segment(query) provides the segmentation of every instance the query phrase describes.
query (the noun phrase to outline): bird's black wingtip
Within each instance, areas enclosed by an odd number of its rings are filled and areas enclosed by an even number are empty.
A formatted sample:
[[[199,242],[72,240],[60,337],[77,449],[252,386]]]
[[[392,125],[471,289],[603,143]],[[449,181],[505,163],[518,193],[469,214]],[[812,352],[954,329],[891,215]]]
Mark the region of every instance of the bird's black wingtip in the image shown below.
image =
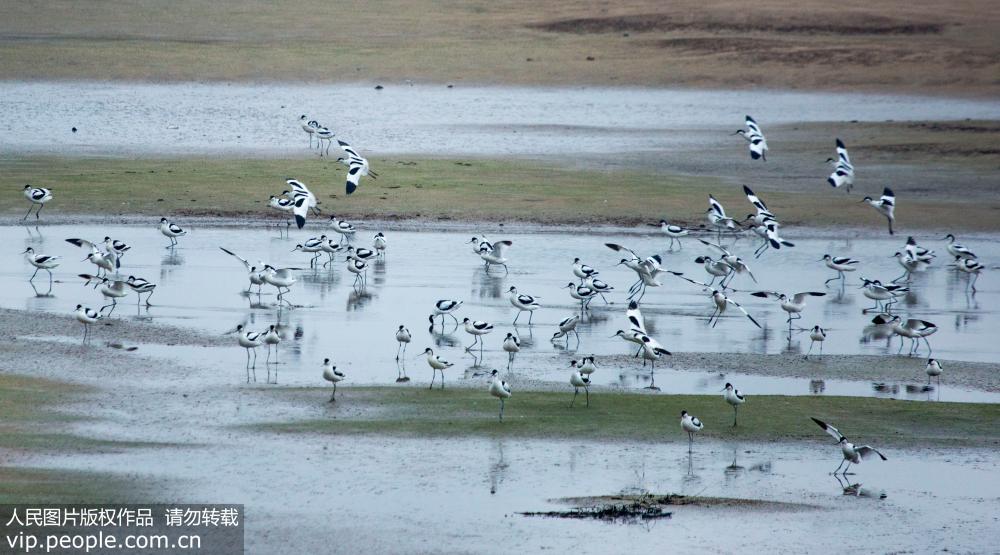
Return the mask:
[[[350,195],[351,194],[357,189],[357,186],[352,183],[347,183],[346,186],[346,194]]]
[[[814,417],[810,417],[815,423],[825,430],[827,427],[826,423]]]
[[[295,217],[296,224],[298,228],[298,229],[302,229],[304,227],[306,220],[304,217],[297,215]]]
[[[844,144],[841,139],[837,138],[836,141],[836,146],[839,148],[846,148]]]

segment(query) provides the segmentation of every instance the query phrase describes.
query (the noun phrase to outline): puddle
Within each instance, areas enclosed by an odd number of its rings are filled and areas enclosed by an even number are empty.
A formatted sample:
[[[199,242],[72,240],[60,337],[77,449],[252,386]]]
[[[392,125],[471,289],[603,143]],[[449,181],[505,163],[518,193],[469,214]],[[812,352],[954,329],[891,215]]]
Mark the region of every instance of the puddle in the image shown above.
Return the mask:
[[[995,516],[1000,507],[1000,484],[993,478],[999,469],[993,451],[985,449],[885,449],[888,462],[864,462],[848,480],[860,489],[886,493],[885,499],[844,495],[844,484],[830,475],[840,456],[837,445],[768,443],[735,445],[697,439],[690,455],[686,441],[668,444],[588,443],[584,441],[492,440],[469,438],[430,439],[226,434],[223,445],[201,449],[134,451],[116,455],[87,455],[55,459],[48,464],[78,468],[154,468],[170,487],[163,495],[171,499],[206,499],[247,504],[247,549],[252,552],[319,552],[333,545],[337,551],[384,550],[415,552],[436,551],[445,541],[451,550],[495,553],[515,551],[612,552],[627,544],[635,552],[658,552],[666,544],[678,549],[704,550],[709,538],[739,538],[741,548],[804,553],[832,544],[874,552],[941,550],[981,552],[990,550],[999,529]],[[586,519],[525,518],[517,513],[567,510],[566,498],[600,498],[618,492],[623,496],[646,492],[672,492],[686,496],[745,500],[740,509],[686,505],[670,507],[672,518],[628,526]],[[444,521],[438,507],[455,507]],[[837,526],[817,524],[836,520]]]
[[[394,86],[376,92],[370,85],[206,84],[163,84],[0,81],[1,150],[66,156],[167,153],[201,155],[219,153],[242,155],[253,153],[307,155],[307,137],[296,121],[303,112],[327,124],[336,114],[336,136],[363,147],[363,152],[383,154],[400,153],[436,156],[475,155],[502,157],[513,155],[536,157],[675,149],[719,142],[719,129],[734,130],[741,124],[746,106],[766,127],[791,122],[983,119],[1000,119],[1000,104],[995,102],[931,97],[762,91],[715,91],[621,88],[566,88]],[[219,126],[219,122],[240,122],[239,126]]]
[[[626,326],[624,293],[633,280],[632,272],[615,265],[620,256],[602,245],[610,237],[577,233],[508,234],[487,229],[491,236],[512,238],[510,274],[487,272],[466,244],[469,234],[461,231],[388,231],[391,243],[387,259],[370,267],[368,288],[359,294],[341,261],[326,269],[303,271],[288,297],[298,308],[277,311],[273,289],[260,296],[242,294],[248,283],[243,266],[217,249],[220,245],[254,260],[259,256],[278,266],[308,266],[306,255],[292,254],[289,247],[308,235],[282,239],[262,229],[208,227],[192,229],[173,254],[164,249],[165,240],[155,228],[76,225],[33,228],[3,227],[4,236],[42,252],[65,257],[50,294],[39,297],[27,282],[30,269],[13,248],[0,255],[0,306],[67,315],[79,303],[100,307],[101,294],[83,286],[76,274],[91,271],[78,249],[64,242],[65,237],[121,237],[134,247],[123,260],[122,272],[158,282],[152,308],[137,307],[131,295],[121,302],[112,319],[171,324],[219,337],[240,323],[258,331],[276,323],[282,338],[277,354],[280,385],[318,385],[322,361],[329,356],[348,377],[344,385],[394,383],[406,377],[425,384],[431,372],[419,353],[430,346],[456,366],[448,370],[449,381],[506,366],[507,354],[499,348],[507,331],[517,331],[523,344],[513,363],[513,375],[561,383],[568,378],[569,360],[591,354],[601,357],[632,352],[613,332]],[[805,354],[810,344],[808,333],[796,330],[788,340],[784,312],[772,301],[734,294],[764,327],[761,331],[741,317],[726,315],[714,330],[706,325],[711,305],[699,288],[665,275],[663,287],[649,289],[642,305],[648,331],[672,352],[718,353]],[[982,277],[978,295],[967,295],[964,278],[939,263],[913,280],[912,293],[899,303],[899,312],[936,323],[941,329],[930,338],[935,358],[995,363],[994,330],[1000,327],[1000,296],[988,273]],[[930,392],[905,388],[926,384],[923,357],[885,359],[912,362],[912,372],[889,379],[877,390],[871,382],[809,378],[810,364],[820,368],[824,359],[813,356],[804,366],[806,375],[799,378],[762,377],[748,367],[696,372],[657,368],[656,385],[670,393],[708,393],[721,388],[727,378],[749,394],[885,396],[906,399],[998,402],[997,394],[952,387],[945,369],[941,387]],[[826,252],[862,259],[864,277],[890,279],[900,273],[895,260],[885,254],[899,249],[901,239],[834,239],[796,236],[796,248],[755,261],[759,285],[738,277],[734,287],[773,290],[818,290],[831,273],[818,259]],[[868,340],[863,331],[871,316],[860,313],[868,304],[851,275],[848,287],[827,289],[827,297],[811,299],[801,322],[803,328],[820,323],[828,330],[825,355],[894,355],[900,341]],[[549,341],[559,320],[579,310],[562,286],[572,278],[572,259],[577,256],[600,271],[600,277],[615,287],[606,306],[599,298],[579,328],[580,344]],[[144,356],[172,357],[182,363],[216,368],[212,375],[190,377],[207,383],[236,384],[245,379],[246,353],[233,341],[233,347],[196,348],[122,343]],[[435,301],[446,298],[465,301],[459,316],[492,322],[497,328],[485,338],[484,359],[463,351],[473,338],[453,323],[428,331],[427,317]],[[511,287],[542,298],[543,308],[535,313],[533,326],[510,326],[516,313],[504,293]],[[645,387],[648,374],[637,359],[627,369],[601,369],[592,376],[596,384]],[[664,253],[664,265],[701,279],[706,272],[692,260],[703,252],[690,240],[681,252]],[[667,242],[652,235],[619,239],[644,255],[662,251]],[[987,236],[963,240],[986,260],[1000,259],[1000,245]],[[415,338],[398,364],[394,333],[399,324],[407,325]],[[377,230],[359,222],[359,245]],[[265,368],[266,348],[258,350],[258,379]],[[927,239],[920,241],[942,252],[944,244]],[[749,251],[756,246],[744,239],[735,248]]]

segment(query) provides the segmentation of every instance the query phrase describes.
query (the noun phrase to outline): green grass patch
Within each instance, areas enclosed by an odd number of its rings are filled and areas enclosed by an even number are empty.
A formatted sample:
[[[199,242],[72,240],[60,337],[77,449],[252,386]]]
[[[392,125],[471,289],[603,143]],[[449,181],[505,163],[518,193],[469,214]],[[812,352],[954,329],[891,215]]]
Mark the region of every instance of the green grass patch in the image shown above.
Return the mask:
[[[0,467],[0,504],[31,503],[147,503],[151,502],[142,485],[108,473],[15,467]]]
[[[582,392],[575,407],[568,407],[573,394],[549,392],[516,392],[506,405],[504,423],[497,422],[498,402],[483,391],[460,388],[429,391],[423,388],[369,387],[342,388],[336,404],[351,406],[365,416],[338,417],[335,407],[329,418],[251,426],[264,431],[284,433],[359,434],[456,437],[467,436],[619,440],[659,442],[687,440],[679,428],[679,413],[684,409],[699,417],[705,424],[704,437],[760,441],[781,440],[825,440],[830,439],[808,418],[814,416],[833,424],[850,437],[885,444],[922,444],[978,446],[1000,445],[1000,406],[987,404],[936,403],[848,397],[754,396],[740,408],[740,426],[732,428],[733,411],[719,396],[612,393],[592,393],[590,407],[584,406]],[[323,392],[316,390],[317,403],[323,399]]]

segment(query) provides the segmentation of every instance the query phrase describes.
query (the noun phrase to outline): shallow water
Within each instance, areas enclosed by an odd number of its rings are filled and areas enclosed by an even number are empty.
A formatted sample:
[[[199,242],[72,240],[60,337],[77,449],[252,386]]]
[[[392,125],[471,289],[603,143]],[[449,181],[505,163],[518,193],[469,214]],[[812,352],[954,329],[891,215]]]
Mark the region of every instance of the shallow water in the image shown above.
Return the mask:
[[[190,154],[306,154],[307,137],[297,124],[303,112],[331,127],[339,137],[365,152],[383,154],[515,156],[533,157],[635,152],[691,147],[720,141],[720,130],[731,132],[740,127],[747,111],[765,126],[812,121],[847,121],[1000,119],[999,102],[908,96],[756,91],[710,91],[624,88],[560,88],[392,86],[377,92],[371,85],[205,84],[145,84],[1,81],[0,94],[0,151],[63,155]]]
[[[110,455],[83,455],[49,460],[51,466],[99,470],[110,468],[155,468],[159,484],[166,477],[166,498],[245,502],[247,507],[247,547],[253,552],[299,551],[438,551],[509,552],[513,550],[608,553],[628,544],[630,552],[658,552],[665,545],[687,550],[729,552],[758,548],[788,552],[829,552],[831,544],[868,552],[941,550],[981,552],[991,549],[999,528],[996,519],[1000,487],[993,478],[998,469],[992,451],[968,449],[940,451],[884,449],[889,461],[863,462],[849,480],[875,493],[875,497],[844,496],[841,483],[829,474],[838,463],[839,448],[826,444],[735,444],[697,439],[690,455],[684,442],[668,444],[588,443],[583,441],[495,440],[461,438],[435,439],[255,435],[236,464],[230,447],[136,451]],[[811,505],[816,509],[715,508],[675,507],[672,518],[647,524],[626,525],[520,516],[519,512],[569,509],[558,498],[615,494],[625,491],[759,499]]]
[[[0,306],[68,315],[78,302],[96,308],[104,301],[99,293],[83,286],[76,274],[95,270],[83,257],[87,253],[63,241],[68,237],[102,238],[107,233],[134,246],[123,260],[122,275],[133,274],[159,283],[150,309],[136,306],[134,294],[120,303],[114,318],[145,319],[192,328],[218,337],[241,323],[260,330],[279,323],[284,339],[278,351],[279,384],[316,386],[322,358],[330,357],[356,383],[393,383],[404,372],[418,383],[429,379],[429,369],[419,353],[428,345],[457,365],[446,373],[449,380],[467,378],[507,364],[507,355],[499,348],[515,314],[504,292],[513,284],[523,293],[539,295],[544,306],[533,316],[534,325],[516,327],[523,344],[513,370],[541,380],[565,381],[570,358],[586,355],[626,355],[633,349],[612,334],[627,327],[624,296],[634,274],[616,263],[620,256],[602,245],[616,239],[645,255],[662,250],[666,242],[654,235],[621,237],[564,233],[504,234],[490,230],[490,238],[512,238],[509,276],[499,268],[487,273],[467,242],[470,232],[388,231],[389,255],[369,269],[367,289],[358,292],[340,257],[330,269],[304,270],[288,297],[297,307],[278,311],[272,288],[259,297],[242,293],[248,284],[242,264],[217,249],[220,245],[251,259],[263,258],[278,266],[308,267],[308,255],[289,251],[309,235],[294,231],[291,238],[280,238],[274,229],[208,227],[192,229],[174,252],[162,248],[167,242],[154,227],[72,226],[4,227],[3,236],[24,241],[0,255]],[[899,266],[889,255],[901,246],[901,239],[833,239],[794,237],[796,248],[767,254],[752,263],[760,285],[737,277],[735,288],[829,291],[827,297],[810,299],[801,322],[803,329],[817,323],[829,329],[824,354],[894,355],[900,341],[868,341],[862,333],[871,316],[860,313],[870,302],[860,294],[855,274],[844,289],[822,287],[831,272],[818,260],[823,252],[860,258],[864,267],[856,274],[886,280],[899,274]],[[788,340],[785,316],[775,302],[734,294],[765,327],[760,331],[742,316],[727,314],[714,329],[706,325],[712,307],[700,288],[668,275],[662,277],[663,287],[649,289],[642,303],[647,328],[668,350],[682,352],[806,353],[809,333],[796,330]],[[930,338],[936,358],[994,362],[1000,352],[992,340],[998,321],[998,293],[989,273],[980,278],[978,295],[967,295],[965,278],[939,264],[913,280],[914,293],[900,304],[899,312],[937,323],[941,330]],[[907,393],[904,384],[924,384],[925,346],[920,356],[912,357],[913,374],[886,381],[888,391],[878,392],[868,382],[759,377],[749,368],[724,370],[748,394],[833,395],[866,395],[949,401],[999,401],[997,394],[949,387],[946,372],[941,387],[932,392]],[[563,287],[572,279],[571,266],[574,255],[600,270],[602,278],[619,290],[609,294],[610,306],[597,299],[580,327],[580,345],[549,341],[558,320],[579,310]],[[200,378],[206,383],[235,384],[246,379],[246,355],[232,337],[232,348],[141,346],[138,352],[220,369]],[[427,317],[434,302],[445,297],[466,302],[458,316],[494,322],[482,360],[463,350],[472,338],[452,323],[429,332]],[[27,281],[31,268],[17,255],[22,245],[63,258],[51,296],[37,296]],[[702,372],[679,372],[660,368],[655,383],[667,393],[708,393],[721,387],[718,367]],[[706,250],[687,239],[683,250],[664,254],[665,266],[702,280],[708,275],[692,259]],[[598,371],[594,382],[636,388],[648,385],[648,376],[637,359],[627,370]],[[397,325],[406,324],[415,337],[400,365],[395,362]],[[964,241],[986,260],[996,260],[1000,248],[993,240]],[[358,245],[367,245],[374,230],[360,224]],[[747,255],[757,244],[744,238],[733,249]],[[259,349],[258,380],[264,382],[266,349]],[[42,294],[48,285],[42,272],[34,283]],[[943,252],[943,244],[926,239],[921,242]]]

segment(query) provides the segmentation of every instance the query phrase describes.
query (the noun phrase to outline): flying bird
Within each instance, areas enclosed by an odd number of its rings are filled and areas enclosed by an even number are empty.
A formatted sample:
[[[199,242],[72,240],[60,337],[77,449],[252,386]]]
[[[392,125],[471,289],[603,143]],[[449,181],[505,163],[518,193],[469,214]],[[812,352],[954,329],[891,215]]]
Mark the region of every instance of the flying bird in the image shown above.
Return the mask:
[[[347,156],[339,158],[337,160],[348,167],[346,183],[346,192],[349,196],[358,188],[361,176],[371,176],[374,180],[378,177],[377,173],[370,169],[368,160],[361,156],[352,146],[345,142],[338,140],[338,143]]]

